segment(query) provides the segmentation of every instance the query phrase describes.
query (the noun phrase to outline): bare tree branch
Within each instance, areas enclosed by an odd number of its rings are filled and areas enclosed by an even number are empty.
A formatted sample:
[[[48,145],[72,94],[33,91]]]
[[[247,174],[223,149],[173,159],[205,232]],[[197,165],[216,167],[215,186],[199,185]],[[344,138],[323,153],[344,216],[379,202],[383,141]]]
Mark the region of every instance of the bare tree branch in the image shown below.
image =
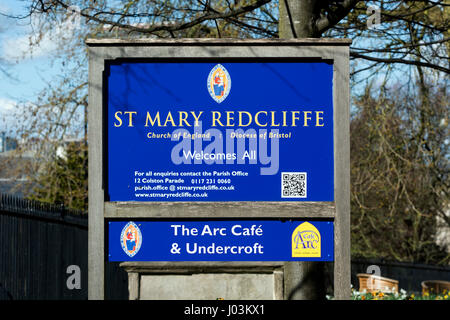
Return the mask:
[[[256,0],[255,3],[237,8],[228,12],[218,13],[207,13],[188,22],[178,23],[170,25],[154,25],[145,28],[115,21],[105,20],[88,14],[81,9],[80,15],[88,19],[104,24],[113,25],[113,26],[145,34],[150,34],[159,31],[178,31],[190,28],[205,21],[213,21],[217,19],[229,19],[252,11],[270,2],[272,0]],[[57,0],[55,1],[63,7],[63,8],[68,9],[69,5],[61,1]]]
[[[348,15],[351,10],[355,8],[359,1],[360,0],[344,0],[339,6],[337,10],[334,11],[330,10],[328,11],[328,15],[322,17],[316,21],[316,27],[318,34],[322,34],[332,27],[339,23],[339,22]]]
[[[410,65],[416,66],[420,66],[433,69],[444,72],[448,74],[450,74],[450,69],[434,64],[426,62],[419,61],[407,60],[399,58],[386,58],[376,57],[365,55],[352,51],[351,50],[350,55],[350,56],[354,58],[359,58],[371,61],[390,64],[395,63]]]

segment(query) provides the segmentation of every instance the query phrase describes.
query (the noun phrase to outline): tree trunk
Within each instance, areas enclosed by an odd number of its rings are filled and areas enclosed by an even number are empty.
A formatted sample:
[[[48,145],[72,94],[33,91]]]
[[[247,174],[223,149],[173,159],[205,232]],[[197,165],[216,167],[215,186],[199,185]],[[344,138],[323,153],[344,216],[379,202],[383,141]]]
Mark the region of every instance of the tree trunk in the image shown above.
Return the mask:
[[[317,9],[317,0],[279,0],[279,38],[289,39],[290,38],[305,38],[320,37],[315,27],[315,21],[317,18],[316,7]]]
[[[323,262],[285,262],[285,290],[287,299],[294,300],[314,300],[325,299],[324,267]],[[295,38],[307,38],[319,36],[314,28],[315,15],[316,0],[279,0],[279,37],[284,39]]]
[[[284,268],[285,276],[285,297],[289,300],[324,300],[326,293],[324,273],[324,262],[285,262]]]

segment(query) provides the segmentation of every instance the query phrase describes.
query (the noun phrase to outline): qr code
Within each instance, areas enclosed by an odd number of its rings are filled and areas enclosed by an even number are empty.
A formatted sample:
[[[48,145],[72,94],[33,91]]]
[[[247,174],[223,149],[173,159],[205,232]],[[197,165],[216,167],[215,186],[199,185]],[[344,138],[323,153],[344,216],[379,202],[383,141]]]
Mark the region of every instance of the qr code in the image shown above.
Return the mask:
[[[282,178],[281,182],[282,184],[282,195],[281,193],[282,198],[307,198],[307,176],[306,172],[282,172],[281,176]]]

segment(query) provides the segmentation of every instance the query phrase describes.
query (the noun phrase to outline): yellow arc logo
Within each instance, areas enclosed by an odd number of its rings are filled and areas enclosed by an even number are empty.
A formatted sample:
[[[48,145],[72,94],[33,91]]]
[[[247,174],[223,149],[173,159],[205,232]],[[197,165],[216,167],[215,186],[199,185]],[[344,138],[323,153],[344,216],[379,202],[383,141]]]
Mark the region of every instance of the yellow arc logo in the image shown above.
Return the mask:
[[[319,231],[315,226],[308,222],[304,222],[297,227],[292,234],[292,257],[304,257],[308,258],[321,257],[321,236]]]

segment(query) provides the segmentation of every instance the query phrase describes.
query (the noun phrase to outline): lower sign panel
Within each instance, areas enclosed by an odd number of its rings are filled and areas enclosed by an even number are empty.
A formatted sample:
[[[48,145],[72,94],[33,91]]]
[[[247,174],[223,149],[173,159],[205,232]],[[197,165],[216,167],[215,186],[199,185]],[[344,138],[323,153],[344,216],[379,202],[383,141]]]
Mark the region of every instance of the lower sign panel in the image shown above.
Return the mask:
[[[108,238],[109,261],[334,261],[334,227],[332,221],[276,220],[213,220],[209,221],[108,221]]]

